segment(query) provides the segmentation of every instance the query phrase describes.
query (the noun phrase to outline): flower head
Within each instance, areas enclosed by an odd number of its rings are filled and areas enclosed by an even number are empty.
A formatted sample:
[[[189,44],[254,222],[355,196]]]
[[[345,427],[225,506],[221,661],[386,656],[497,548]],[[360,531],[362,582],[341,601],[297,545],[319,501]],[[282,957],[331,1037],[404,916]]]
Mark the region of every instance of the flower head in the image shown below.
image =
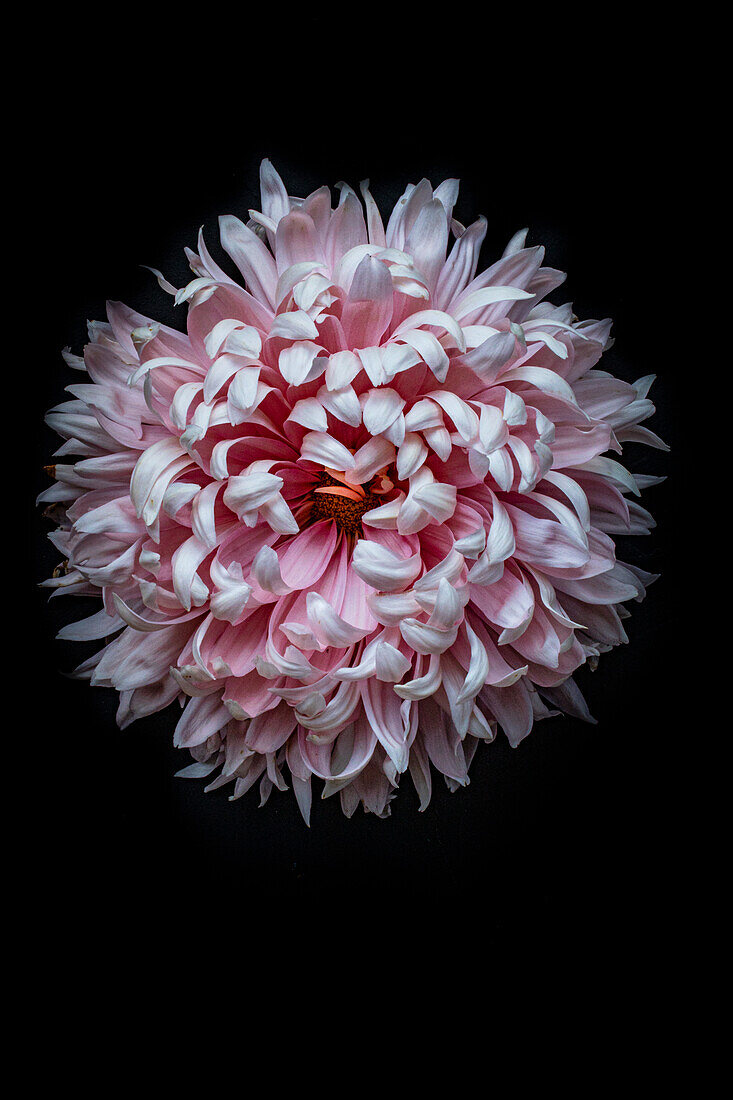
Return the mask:
[[[338,792],[347,816],[358,806],[385,816],[402,774],[410,772],[424,809],[431,794],[431,764],[452,789],[465,784],[475,748],[502,728],[513,746],[529,733],[534,720],[559,711],[590,718],[571,674],[624,640],[625,601],[642,598],[652,576],[616,560],[612,535],[647,532],[654,521],[632,497],[653,478],[635,478],[613,457],[628,440],[664,446],[642,423],[655,409],[647,397],[651,377],[629,385],[595,368],[609,342],[610,321],[578,321],[569,305],[552,306],[543,299],[565,279],[518,233],[498,261],[476,276],[485,218],[465,228],[452,217],[458,181],[408,186],[384,226],[366,182],[358,195],[342,183],[336,209],[325,186],[303,199],[290,197],[270,162],[261,166],[262,210],[220,219],[221,245],[242,275],[236,282],[216,264],[200,235],[197,252],[188,252],[194,279],[178,291],[157,272],[160,285],[188,309],[185,334],[110,302],[107,323],[93,323],[82,360],[66,352],[67,363],[86,375],[47,419],[63,439],[53,485],[42,497],[60,526],[50,537],[66,561],[62,571],[46,583],[60,592],[102,596],[102,610],[60,632],[65,638],[109,640],[76,674],[120,692],[119,725],[180,702],[175,742],[195,757],[182,775],[209,776],[211,788],[230,783],[236,799],[258,782],[262,799],[291,783],[305,819],[310,815],[312,777],[324,780],[323,796]]]

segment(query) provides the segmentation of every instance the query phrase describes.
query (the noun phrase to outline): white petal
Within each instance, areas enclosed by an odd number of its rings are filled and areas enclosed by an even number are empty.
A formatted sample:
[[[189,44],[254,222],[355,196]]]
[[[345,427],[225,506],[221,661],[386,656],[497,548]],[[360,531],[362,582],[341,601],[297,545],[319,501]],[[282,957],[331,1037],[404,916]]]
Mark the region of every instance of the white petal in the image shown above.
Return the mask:
[[[306,598],[308,617],[316,637],[326,644],[341,648],[345,648],[360,641],[370,630],[358,628],[345,621],[320,594],[310,591]]]
[[[429,394],[429,399],[437,403],[450,418],[453,422],[458,433],[468,444],[477,439],[479,434],[479,418],[473,409],[458,396],[448,391],[434,391]]]
[[[325,383],[329,390],[340,389],[350,384],[363,368],[359,359],[352,351],[340,351],[330,356],[325,375]]]
[[[478,558],[485,548],[486,540],[486,533],[485,529],[482,525],[470,534],[454,542],[454,548],[464,556],[473,559]]]
[[[254,473],[241,476],[231,477],[224,493],[224,503],[240,517],[243,513],[259,509],[264,504],[278,494],[284,483],[282,478],[269,473]]]
[[[454,514],[456,506],[456,486],[434,482],[422,486],[415,490],[414,497],[415,501],[440,523],[444,522]]]
[[[158,478],[168,467],[183,455],[183,451],[179,441],[172,437],[168,437],[153,444],[142,453],[132,473],[130,485],[130,495],[138,516],[140,517]]]
[[[485,684],[489,674],[489,660],[485,648],[467,622],[465,626],[470,645],[470,662],[463,685],[456,700],[459,704],[475,697]]]
[[[362,518],[363,523],[375,528],[388,530],[392,530],[396,529],[398,516],[404,497],[404,493],[399,493],[397,496],[382,506],[372,509],[364,514]]]
[[[298,400],[295,404],[286,421],[297,423],[307,428],[320,432],[326,432],[328,425],[326,411],[320,401],[312,397]]]
[[[451,306],[455,319],[460,321],[485,306],[499,302],[524,300],[534,297],[534,294],[519,289],[511,286],[490,286],[468,293]]]
[[[500,410],[494,406],[482,404],[480,408],[479,440],[483,453],[488,455],[501,446],[506,444],[509,434],[507,424]]]
[[[428,448],[420,435],[415,432],[410,432],[405,435],[404,441],[398,450],[396,467],[399,480],[407,480],[417,472],[423,464],[428,454]]]
[[[441,581],[445,579],[453,586],[462,578],[465,567],[465,563],[461,555],[454,546],[447,554],[444,559],[415,582],[414,589],[416,594],[438,588]]]
[[[434,694],[440,686],[442,678],[440,656],[436,654],[431,656],[427,672],[422,676],[406,683],[395,685],[394,690],[401,698],[416,700],[427,698]]]
[[[306,312],[299,310],[289,312],[280,314],[275,319],[269,333],[269,338],[279,338],[291,340],[311,340],[318,336],[318,328]]]
[[[362,408],[359,400],[351,384],[337,389],[330,389],[324,386],[319,389],[317,397],[327,412],[343,422],[357,428],[362,421]]]
[[[363,400],[363,420],[365,426],[372,436],[379,435],[395,421],[405,406],[405,402],[395,390],[385,387],[368,391]]]
[[[516,344],[516,338],[512,332],[495,332],[487,337],[484,341],[464,356],[462,362],[481,377],[488,381],[495,380],[501,369],[514,355]]]
[[[442,428],[444,425],[442,413],[437,405],[426,398],[422,398],[413,405],[405,416],[406,428],[408,432],[419,432],[427,429]]]
[[[242,321],[235,319],[224,319],[215,324],[206,337],[204,341],[204,345],[206,352],[210,359],[214,360],[221,349],[224,342],[231,333],[236,329],[242,326]]]
[[[422,622],[414,618],[407,618],[399,624],[400,632],[406,643],[419,654],[438,654],[442,653],[453,645],[456,640],[458,625],[446,631]]]
[[[380,470],[392,462],[395,455],[395,448],[393,444],[382,437],[378,436],[371,439],[359,449],[353,457],[353,464],[350,474],[350,479],[355,482],[362,483],[368,481]]]
[[[450,433],[444,428],[432,428],[423,430],[424,438],[430,448],[437,454],[441,461],[446,462],[450,456],[452,449],[452,443]]]
[[[421,329],[416,329],[409,332],[403,333],[401,337],[410,347],[429,367],[438,381],[444,382],[450,365],[450,359],[437,337],[431,332]]]
[[[284,379],[291,385],[298,386],[304,382],[311,370],[314,361],[323,350],[320,346],[308,340],[300,340],[281,351],[278,360],[279,371]]]
[[[215,556],[211,565],[210,574],[212,582],[216,587],[210,599],[210,610],[216,618],[233,624],[240,618],[251,595],[252,590],[250,586],[243,581],[240,563],[232,563],[227,570],[221,564]]]
[[[443,578],[440,582],[437,591],[434,595],[434,603],[429,620],[429,625],[440,630],[445,630],[450,628],[463,618],[463,609],[468,600],[469,594],[468,586],[456,587]],[[424,592],[417,598],[420,603],[428,597],[432,603],[433,593]]]
[[[507,453],[506,448],[502,447],[493,452],[489,457],[490,471],[499,488],[503,491],[508,491],[511,487],[514,477],[514,468],[511,459]]]
[[[257,400],[260,367],[246,367],[237,371],[229,387],[227,396],[229,401],[238,408],[243,410],[252,408]]]
[[[367,600],[370,609],[379,623],[388,626],[398,625],[403,618],[419,614],[421,608],[412,594],[408,592],[400,592],[380,595],[376,594],[370,595]]]
[[[260,507],[260,514],[266,523],[275,531],[282,534],[297,534],[300,530],[291,510],[280,493],[277,494]]]
[[[411,667],[411,661],[397,649],[385,641],[379,641],[376,647],[375,658],[375,674],[379,681],[397,683]]]
[[[454,345],[463,353],[466,349],[465,340],[460,325],[456,322],[460,319],[456,314],[452,315],[441,311],[429,309],[412,314],[395,329],[392,335],[396,337],[424,325],[429,325],[440,328],[452,337]]]
[[[224,351],[230,354],[255,359],[259,357],[262,347],[262,339],[257,329],[248,325],[239,325],[227,335],[222,347]]]
[[[251,571],[252,575],[263,590],[279,596],[285,595],[291,591],[290,587],[282,580],[278,555],[270,545],[264,545],[257,553],[252,563]]]
[[[223,486],[222,482],[211,482],[202,489],[193,500],[192,511],[191,515],[193,532],[200,541],[213,549],[217,544],[217,536],[215,520],[215,511],[216,499]]]
[[[493,563],[505,560],[513,555],[515,551],[515,541],[513,525],[505,507],[494,497],[494,505],[493,516],[487,539],[486,550],[489,560]]]
[[[301,449],[301,458],[310,460],[320,465],[330,467],[336,470],[345,472],[353,470],[354,464],[354,457],[344,445],[325,432],[310,432],[304,437]]]
[[[176,482],[168,486],[163,496],[162,508],[170,518],[174,518],[179,510],[187,504],[191,502],[196,495],[201,490],[199,485],[183,482]]]
[[[419,553],[407,558],[400,558],[379,544],[364,538],[357,542],[352,557],[352,568],[370,586],[382,592],[396,592],[403,589],[414,581],[422,569],[422,561]]]

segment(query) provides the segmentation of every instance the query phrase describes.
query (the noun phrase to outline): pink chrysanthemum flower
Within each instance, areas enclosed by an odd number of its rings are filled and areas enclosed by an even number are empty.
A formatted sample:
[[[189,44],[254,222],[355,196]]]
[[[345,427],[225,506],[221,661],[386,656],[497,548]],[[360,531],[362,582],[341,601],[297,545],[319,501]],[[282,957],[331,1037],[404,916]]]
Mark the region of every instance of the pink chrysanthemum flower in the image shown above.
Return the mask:
[[[498,262],[476,276],[485,218],[465,228],[452,218],[458,181],[407,187],[385,228],[366,182],[359,197],[344,184],[335,211],[325,186],[304,199],[290,197],[270,162],[261,167],[262,211],[220,220],[221,244],[241,273],[242,286],[213,261],[202,238],[189,259],[195,278],[178,292],[157,273],[162,287],[188,306],[187,333],[175,331],[113,302],[106,323],[93,323],[83,360],[66,353],[69,365],[89,374],[47,418],[76,462],[55,465],[56,484],[41,496],[61,525],[50,537],[67,562],[61,575],[45,583],[67,593],[102,596],[102,611],[60,632],[67,639],[113,639],[76,673],[120,692],[120,726],[176,702],[183,708],[174,738],[196,761],[179,774],[211,777],[210,789],[232,782],[234,799],[258,782],[262,799],[291,782],[304,818],[309,819],[312,777],[325,781],[324,797],[338,791],[347,816],[359,805],[384,817],[402,775],[409,770],[424,810],[431,794],[431,763],[453,789],[466,783],[475,748],[502,728],[513,746],[529,733],[534,720],[559,711],[590,718],[571,674],[625,638],[625,601],[642,598],[651,575],[616,560],[612,535],[645,532],[654,524],[648,512],[626,496],[657,479],[636,478],[606,453],[631,440],[665,446],[641,424],[655,409],[647,397],[651,377],[630,386],[595,368],[609,341],[610,321],[578,321],[570,308],[542,301],[565,278],[517,233]]]

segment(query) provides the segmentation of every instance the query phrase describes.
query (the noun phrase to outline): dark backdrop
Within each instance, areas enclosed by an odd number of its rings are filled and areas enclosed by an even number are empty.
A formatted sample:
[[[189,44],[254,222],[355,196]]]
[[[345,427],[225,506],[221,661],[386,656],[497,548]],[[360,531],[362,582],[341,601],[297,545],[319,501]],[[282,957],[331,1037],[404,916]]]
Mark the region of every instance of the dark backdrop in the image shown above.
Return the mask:
[[[24,756],[25,824],[39,827],[28,865],[54,912],[82,938],[119,926],[164,953],[169,930],[180,926],[192,937],[243,935],[250,948],[271,933],[262,911],[319,937],[368,914],[372,930],[398,951],[418,924],[437,920],[457,946],[476,936],[496,944],[587,944],[615,953],[651,938],[658,910],[674,903],[678,885],[665,799],[669,764],[686,720],[673,697],[676,644],[676,509],[686,478],[675,445],[678,390],[675,362],[659,336],[676,308],[662,300],[676,230],[665,203],[664,136],[651,101],[631,108],[596,98],[583,86],[562,93],[552,112],[486,123],[479,107],[468,120],[440,114],[417,129],[398,111],[382,126],[364,103],[348,123],[325,112],[319,127],[300,125],[296,105],[281,123],[254,122],[242,112],[180,115],[169,105],[116,101],[112,76],[96,73],[103,86],[92,95],[83,79],[66,87],[38,125],[40,195],[30,221],[37,238],[29,287],[45,286],[44,308],[34,313],[30,395],[33,429],[32,482],[26,502],[31,618],[23,620],[33,673],[25,689],[31,712],[32,759]],[[481,266],[495,258],[518,227],[529,226],[529,243],[544,243],[549,264],[569,272],[554,301],[572,300],[580,317],[614,317],[616,344],[602,365],[627,381],[656,371],[654,429],[674,446],[671,455],[629,444],[624,455],[632,470],[672,475],[666,483],[644,494],[660,525],[648,539],[620,540],[620,556],[662,576],[627,624],[631,644],[603,657],[597,672],[578,674],[598,726],[558,717],[539,723],[517,750],[502,737],[477,751],[468,788],[451,795],[439,781],[424,815],[407,777],[385,822],[359,811],[347,822],[336,799],[315,802],[310,831],[303,825],[292,794],[275,792],[262,810],[255,792],[233,804],[226,789],[205,796],[202,782],[173,779],[189,756],[172,748],[173,713],[163,712],[120,732],[114,723],[115,695],[63,677],[90,651],[83,645],[54,641],[55,633],[81,606],[31,587],[52,571],[58,556],[45,537],[48,525],[27,501],[48,483],[41,470],[60,441],[41,424],[44,410],[59,402],[72,379],[59,354],[65,344],[81,352],[87,318],[103,319],[105,298],[118,299],[181,328],[185,322],[140,263],[160,268],[176,286],[188,278],[183,246],[193,246],[201,223],[216,255],[216,214],[258,207],[258,163],[270,156],[292,193],[305,195],[319,184],[369,179],[383,214],[410,181],[458,176],[463,180],[456,216],[466,224],[483,212],[490,223]]]

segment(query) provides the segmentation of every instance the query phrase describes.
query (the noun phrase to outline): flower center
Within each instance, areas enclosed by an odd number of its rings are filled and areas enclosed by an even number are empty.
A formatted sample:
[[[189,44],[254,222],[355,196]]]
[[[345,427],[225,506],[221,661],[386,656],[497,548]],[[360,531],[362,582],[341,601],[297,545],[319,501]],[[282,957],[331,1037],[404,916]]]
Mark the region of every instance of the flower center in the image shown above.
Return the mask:
[[[362,537],[363,533],[361,520],[365,513],[383,504],[383,499],[361,486],[352,486],[336,479],[323,470],[319,476],[319,484],[312,492],[307,523],[313,523],[323,520],[334,520],[340,530],[354,539]]]

